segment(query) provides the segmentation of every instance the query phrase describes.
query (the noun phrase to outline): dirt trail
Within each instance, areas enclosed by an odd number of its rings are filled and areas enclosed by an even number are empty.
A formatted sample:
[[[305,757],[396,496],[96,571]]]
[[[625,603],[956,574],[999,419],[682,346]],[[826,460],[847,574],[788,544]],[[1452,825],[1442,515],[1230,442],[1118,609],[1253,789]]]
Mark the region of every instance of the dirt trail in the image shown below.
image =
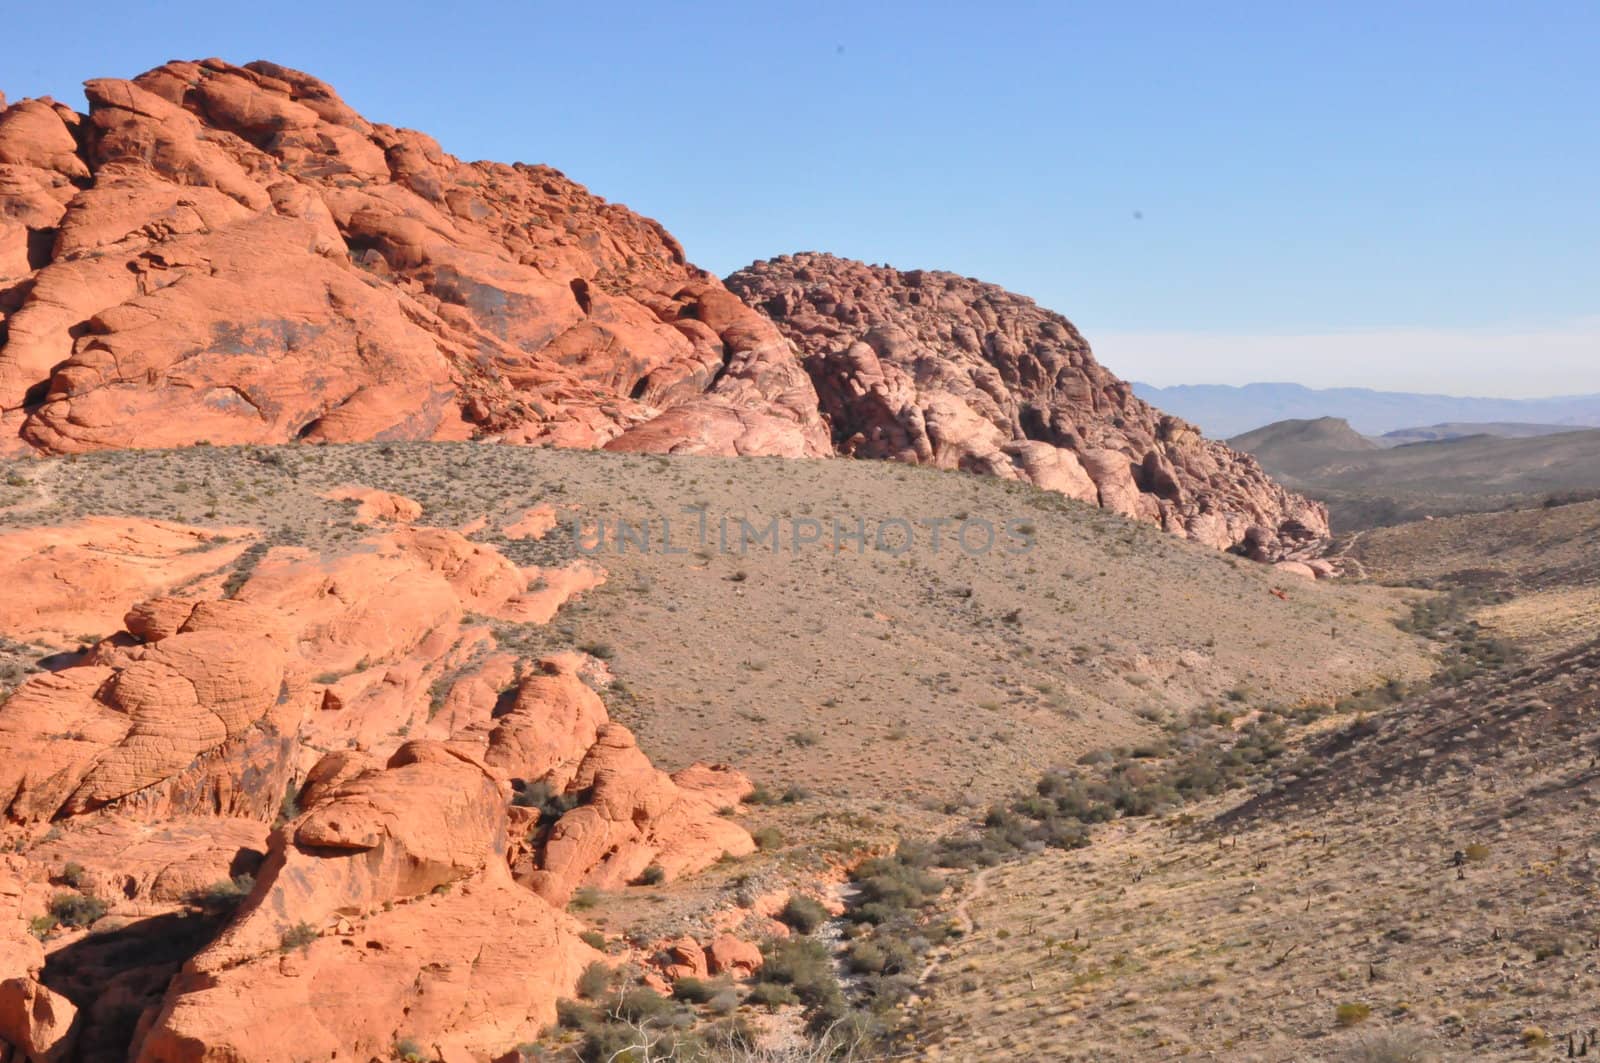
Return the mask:
[[[1368,578],[1366,570],[1361,561],[1350,553],[1365,534],[1365,531],[1355,531],[1346,536],[1342,536],[1335,540],[1328,551],[1324,556],[1328,561],[1336,563],[1345,577],[1363,581]]]
[[[988,867],[974,873],[970,887],[950,912],[951,919],[958,927],[962,937],[970,936],[975,926],[970,914],[970,905],[986,894],[989,878],[996,868]],[[954,949],[947,945],[924,969],[918,979],[918,985],[926,984],[942,966]]]

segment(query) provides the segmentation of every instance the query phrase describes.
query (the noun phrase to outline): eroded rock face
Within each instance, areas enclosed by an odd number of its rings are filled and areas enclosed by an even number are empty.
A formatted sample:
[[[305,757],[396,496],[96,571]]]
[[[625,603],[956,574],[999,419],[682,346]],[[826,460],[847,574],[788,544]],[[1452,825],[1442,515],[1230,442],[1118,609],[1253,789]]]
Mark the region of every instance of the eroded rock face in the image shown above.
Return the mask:
[[[27,933],[21,904],[25,866],[19,857],[0,856],[0,1056],[9,1045],[21,1053],[21,1059],[54,1063],[70,1052],[76,1033],[77,1008],[68,1000],[44,986],[39,980],[45,957],[42,945]]]
[[[398,745],[397,735],[431,727],[430,687],[487,647],[488,631],[463,624],[469,613],[510,621],[545,622],[566,600],[604,580],[603,571],[583,562],[571,568],[520,568],[493,549],[446,529],[402,526],[366,539],[351,553],[325,558],[291,546],[265,552],[231,599],[155,597],[136,604],[125,616],[126,633],[106,639],[66,667],[30,677],[0,709],[0,814],[24,823],[87,813],[113,803],[144,818],[205,811],[271,820],[292,776],[301,744],[324,750],[353,744],[387,753]],[[205,538],[157,526],[192,549],[140,554],[139,578],[161,587],[214,558]],[[83,544],[65,536],[63,556],[99,558],[126,542],[127,528],[114,524],[92,524]],[[494,700],[479,698],[444,719],[457,728],[489,719]],[[593,737],[593,728],[577,735],[580,757]],[[27,534],[45,542],[54,529],[31,529]],[[31,611],[17,620],[25,627],[39,622]]]
[[[568,795],[582,803],[552,823],[539,824],[533,809],[520,809],[516,826],[526,835],[540,827],[537,844],[519,843],[513,864],[519,878],[556,905],[565,905],[580,884],[608,890],[626,887],[650,867],[659,868],[662,882],[700,870],[727,854],[739,857],[755,851],[754,841],[746,830],[720,815],[720,810],[737,805],[754,788],[746,776],[726,766],[695,764],[671,776],[654,766],[625,727],[611,720],[602,701],[578,676],[583,663],[569,655],[541,660],[539,671],[520,680],[505,709],[485,736],[481,730],[458,733],[457,742],[483,740],[483,761],[506,774],[520,789],[538,785],[553,795]]]
[[[6,575],[7,592],[0,596],[0,631],[11,637],[60,646],[74,644],[83,637],[100,638],[119,628],[127,602],[183,585],[199,596],[220,588],[221,578],[205,581],[203,577],[235,561],[251,545],[256,533],[243,528],[199,528],[173,522],[130,517],[88,516],[69,525],[12,529],[0,533],[0,571]]]
[[[736,801],[718,804],[716,797],[734,791],[744,796],[751,788],[747,778],[728,770],[729,785],[705,790],[683,785],[651,764],[625,726],[606,721],[565,789],[569,793],[586,795],[586,802],[557,819],[537,854],[536,867],[526,878],[534,890],[557,905],[565,905],[579,885],[617,890],[639,879],[648,868],[658,869],[660,881],[666,882],[709,866],[724,855],[745,856],[756,850],[750,833],[718,813]]]
[[[623,887],[654,863],[668,879],[755,848],[748,833],[719,814],[750,791],[748,779],[724,766],[695,765],[671,777],[653,766],[589,684],[610,681],[599,661],[571,651],[533,662],[502,650],[484,620],[540,623],[567,599],[604,578],[598,567],[524,568],[458,532],[389,521],[346,552],[325,556],[295,546],[253,550],[231,578],[193,582],[127,608],[123,629],[27,680],[0,708],[0,846],[27,854],[0,856],[0,1061],[134,1058],[151,1062],[387,1058],[397,1038],[413,1038],[450,1060],[492,1060],[539,1034],[586,966],[599,958],[561,907],[578,884]],[[138,574],[106,588],[169,588],[220,546],[185,529],[93,523],[61,535],[65,563],[108,555]],[[27,932],[60,894],[94,896],[103,906],[70,927],[44,918],[45,945]],[[539,809],[512,804],[514,782],[568,795],[570,811],[553,826],[539,823]],[[17,611],[11,621],[31,630],[41,611]],[[29,531],[41,543],[59,528]]]
[[[771,317],[802,352],[839,452],[1024,480],[1220,548],[1242,546],[1261,557],[1278,556],[1292,544],[1327,534],[1325,509],[1274,484],[1253,459],[1202,438],[1194,426],[1158,411],[1134,396],[1130,386],[1097,364],[1085,340],[1066,319],[996,286],[947,273],[874,267],[822,254],[799,254],[757,263],[728,277],[729,288]]]
[[[511,441],[728,454],[824,455],[829,451],[809,380],[774,327],[685,259],[682,248],[659,224],[595,197],[550,167],[459,162],[421,134],[365,121],[317,79],[267,62],[238,67],[212,60],[170,63],[130,81],[101,79],[86,84],[87,116],[45,100],[23,100],[0,112],[0,423],[11,443],[54,452],[214,443],[496,437]]]
[[[136,1057],[144,1063],[385,1057],[400,1032],[444,1053],[443,1058],[487,1058],[535,1035],[555,1018],[555,1003],[599,954],[580,941],[578,923],[512,881],[505,861],[508,788],[503,777],[442,744],[413,741],[387,761],[322,790],[308,811],[275,835],[254,892],[230,927],[176,978]]]
[[[114,814],[73,818],[58,826],[53,837],[28,851],[29,862],[52,872],[73,865],[79,866],[78,888],[108,901],[112,911],[121,916],[163,912],[214,885],[257,874],[267,849],[269,826],[257,820],[236,817],[177,815],[150,824]]]

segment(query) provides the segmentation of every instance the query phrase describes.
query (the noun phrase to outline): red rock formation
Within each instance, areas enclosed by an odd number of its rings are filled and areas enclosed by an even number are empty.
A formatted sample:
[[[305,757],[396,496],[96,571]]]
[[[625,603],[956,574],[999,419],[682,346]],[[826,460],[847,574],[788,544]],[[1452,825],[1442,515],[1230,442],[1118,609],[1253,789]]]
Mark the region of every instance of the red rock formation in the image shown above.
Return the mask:
[[[750,834],[718,813],[735,805],[754,788],[744,775],[724,766],[694,765],[671,777],[653,766],[625,727],[611,721],[601,700],[578,677],[580,662],[564,656],[541,661],[542,673],[523,678],[511,703],[486,738],[484,760],[524,786],[542,783],[551,793],[580,796],[585,802],[550,825],[548,835],[517,862],[518,877],[553,903],[565,905],[579,884],[606,889],[623,888],[652,866],[660,869],[663,882],[705,868],[727,853],[739,857],[755,850]]]
[[[441,528],[404,527],[364,540],[360,550],[326,559],[292,547],[268,551],[231,599],[149,599],[126,614],[127,635],[105,641],[69,668],[32,675],[0,709],[0,813],[23,823],[88,812],[119,801],[147,816],[216,811],[270,820],[295,769],[296,738],[324,750],[355,741],[364,747],[394,749],[397,734],[430,725],[432,683],[469,660],[488,633],[461,627],[468,611],[504,620],[544,622],[569,598],[603,579],[602,571],[584,563],[570,569],[521,569],[491,548]],[[213,555],[172,550],[140,554],[139,579],[166,586]],[[91,523],[78,550],[94,558],[127,540],[124,526]],[[477,718],[487,722],[494,701],[478,700]],[[593,740],[593,728],[577,737],[579,758]],[[53,528],[23,533],[48,542]],[[38,623],[34,610],[18,620],[25,628]],[[207,541],[178,534],[179,544]]]
[[[86,116],[45,100],[23,100],[0,113],[0,424],[33,448],[59,452],[182,444],[495,436],[511,441],[730,454],[824,455],[829,451],[809,381],[772,325],[686,261],[681,247],[659,224],[597,198],[549,167],[459,162],[425,135],[365,121],[316,78],[264,62],[240,68],[210,60],[171,63],[132,80],[90,80]]]
[[[1220,548],[1243,544],[1260,557],[1273,556],[1293,543],[1328,533],[1324,507],[1288,492],[1269,479],[1254,460],[1201,437],[1193,426],[1153,409],[1095,361],[1085,340],[1066,319],[996,286],[946,273],[874,267],[822,254],[799,254],[757,263],[727,278],[729,287],[772,318],[800,349],[840,452],[1025,480]]]
[[[325,493],[322,497],[335,501],[347,501],[356,503],[355,516],[356,523],[371,524],[381,520],[402,523],[410,523],[420,519],[424,510],[420,503],[399,494],[359,485],[345,485]]]
[[[685,977],[706,978],[710,973],[707,955],[700,945],[691,937],[687,936],[665,944],[658,950],[659,968],[666,981],[673,982]]]
[[[11,637],[57,645],[75,644],[86,636],[99,638],[120,627],[126,602],[188,584],[236,561],[256,536],[252,530],[240,528],[203,528],[133,517],[90,516],[65,526],[19,528],[0,532],[0,572],[6,573],[7,592],[0,596],[0,630]],[[192,592],[199,597],[219,590],[221,580],[200,583]]]
[[[516,520],[504,524],[499,531],[508,539],[517,540],[533,539],[540,540],[559,522],[559,516],[555,508],[549,505],[540,505],[526,509]]]
[[[40,943],[27,933],[21,903],[23,895],[22,873],[26,867],[19,857],[0,856],[0,1058],[4,1058],[7,1045],[15,1048],[24,1060],[51,1063],[65,1058],[73,1043],[77,1010],[71,1002],[40,983],[39,978],[46,958]]]
[[[366,538],[351,553],[325,558],[295,547],[265,552],[229,598],[148,598],[127,611],[126,627],[57,670],[30,677],[0,709],[0,844],[21,843],[27,858],[0,857],[0,1059],[122,1058],[133,1017],[140,1029],[132,1057],[152,1063],[388,1057],[396,1038],[412,1037],[449,1059],[490,1059],[536,1036],[596,953],[579,939],[580,926],[558,909],[579,883],[620,888],[653,863],[670,879],[755,847],[748,833],[719,814],[751,790],[747,779],[727,767],[695,765],[672,778],[652,765],[581,676],[605,676],[591,657],[569,652],[533,664],[496,650],[492,632],[467,623],[468,614],[536,622],[562,601],[532,590],[552,572],[515,566],[491,548],[438,528],[400,526]],[[67,888],[99,897],[110,909],[93,931],[58,929],[46,952],[25,928]],[[539,838],[538,809],[511,805],[512,777],[567,793],[577,805]],[[255,881],[235,915],[178,916],[188,898],[251,874]],[[141,586],[169,587],[193,563],[188,552],[140,553]],[[127,538],[127,527],[95,524],[74,548],[91,557]],[[441,706],[433,690],[453,676]]]
[[[1254,463],[1147,406],[1095,362],[1071,323],[1001,289],[942,273],[901,273],[812,254],[757,264],[729,279],[742,299],[695,266],[659,224],[600,200],[549,167],[459,162],[423,134],[366,122],[317,79],[265,62],[240,68],[213,60],[170,63],[130,81],[89,81],[85,116],[46,100],[24,100],[0,112],[0,449],[64,452],[198,443],[492,438],[512,442],[681,453],[883,457],[1024,479],[1220,547],[1245,543],[1262,558],[1282,553],[1281,542],[1326,532],[1323,510],[1275,486]]]
[[[677,785],[669,775],[654,768],[625,727],[615,723],[604,724],[568,789],[589,794],[589,802],[563,815],[555,824],[540,853],[540,869],[529,878],[535,891],[562,905],[579,884],[614,890],[637,880],[647,868],[656,867],[665,882],[708,866],[724,855],[745,856],[756,850],[752,837],[743,828],[717,815],[720,808],[700,793]]]
[[[414,1038],[450,1058],[485,1058],[533,1036],[555,1018],[556,999],[569,993],[580,972],[600,955],[579,940],[579,924],[512,882],[506,865],[507,791],[503,777],[444,745],[407,743],[389,761],[322,790],[305,814],[275,835],[254,892],[223,936],[193,959],[175,983],[136,1056],[145,1063],[189,1063],[230,1059],[386,1058],[398,1036]]]
[[[49,838],[28,851],[29,863],[53,873],[73,864],[82,869],[76,884],[88,893],[107,901],[113,915],[140,915],[164,911],[217,884],[256,873],[267,850],[268,826],[257,819],[179,814],[151,824],[112,814],[74,817],[59,824]]]
[[[762,967],[764,959],[759,946],[730,934],[721,934],[705,949],[711,974],[727,974],[742,978],[749,977]]]

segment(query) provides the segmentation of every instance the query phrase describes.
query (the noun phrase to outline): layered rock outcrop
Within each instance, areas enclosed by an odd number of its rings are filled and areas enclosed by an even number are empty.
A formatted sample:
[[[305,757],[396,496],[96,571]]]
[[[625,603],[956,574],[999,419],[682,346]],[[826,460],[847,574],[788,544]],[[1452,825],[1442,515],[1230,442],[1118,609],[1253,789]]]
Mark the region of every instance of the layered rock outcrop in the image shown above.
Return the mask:
[[[48,1063],[63,1059],[74,1043],[77,1009],[70,1001],[42,984],[40,978],[45,960],[44,948],[27,931],[26,913],[22,909],[26,865],[19,857],[0,855],[0,1057],[4,1057],[6,1047],[17,1049],[23,1059]]]
[[[275,835],[253,893],[231,925],[176,978],[136,1057],[147,1063],[386,1056],[399,1036],[425,1044],[445,1058],[488,1058],[534,1036],[555,1019],[556,1002],[599,954],[581,941],[577,922],[512,881],[507,865],[508,788],[502,775],[437,742],[409,742],[386,761],[319,791],[308,810]]]
[[[1158,411],[1133,395],[1132,388],[1097,363],[1086,341],[1066,318],[996,286],[938,271],[901,271],[818,254],[799,254],[757,263],[728,277],[729,288],[773,319],[800,350],[840,454],[894,460],[1028,481],[1222,549],[1240,545],[1259,557],[1278,556],[1293,544],[1328,534],[1325,509],[1274,484],[1254,460],[1204,438],[1194,426]]]
[[[565,905],[579,885],[611,890],[624,887],[654,867],[662,883],[705,868],[724,856],[745,856],[756,849],[750,833],[720,815],[720,810],[735,806],[754,789],[747,776],[726,766],[695,764],[671,775],[654,767],[627,728],[611,720],[601,699],[579,677],[575,660],[546,659],[537,673],[523,677],[489,732],[479,729],[458,733],[456,741],[463,744],[482,736],[484,762],[504,772],[521,790],[568,798],[578,805],[548,822],[531,814],[512,866],[519,879],[554,904]]]
[[[587,965],[600,958],[562,908],[577,886],[624,887],[649,865],[671,878],[755,849],[750,834],[719,814],[751,790],[740,773],[698,764],[672,777],[654,767],[582,678],[596,670],[577,652],[528,662],[498,648],[488,624],[540,623],[605,575],[591,564],[526,569],[456,531],[390,521],[351,548],[328,557],[300,547],[268,547],[240,529],[231,573],[193,580],[194,557],[216,560],[217,542],[174,525],[92,522],[62,537],[69,557],[109,555],[138,577],[113,567],[106,588],[168,590],[127,608],[123,629],[26,680],[0,708],[0,845],[26,855],[0,857],[0,1059],[134,1058],[152,1063],[388,1056],[398,1038],[414,1040],[447,1059],[492,1059],[537,1036]],[[565,799],[554,825],[512,798],[534,782]],[[392,498],[352,487],[351,498],[382,503],[376,519],[414,516]],[[55,613],[34,609],[10,618],[27,629]],[[155,550],[173,536],[189,549]]]
[[[423,134],[366,121],[317,79],[267,62],[238,67],[212,60],[170,63],[132,80],[88,81],[86,115],[47,100],[23,100],[0,112],[0,424],[10,443],[53,452],[211,443],[495,437],[511,441],[728,454],[823,455],[829,450],[809,381],[772,325],[687,261],[681,247],[659,224],[597,198],[550,167],[459,162]]]
[[[0,597],[0,631],[9,636],[61,647],[106,635],[120,627],[127,602],[181,588],[196,595],[218,593],[222,580],[208,576],[236,562],[256,538],[254,531],[242,528],[202,528],[171,522],[128,517],[88,516],[70,524],[10,529],[0,533],[0,571],[6,575],[7,593]]]

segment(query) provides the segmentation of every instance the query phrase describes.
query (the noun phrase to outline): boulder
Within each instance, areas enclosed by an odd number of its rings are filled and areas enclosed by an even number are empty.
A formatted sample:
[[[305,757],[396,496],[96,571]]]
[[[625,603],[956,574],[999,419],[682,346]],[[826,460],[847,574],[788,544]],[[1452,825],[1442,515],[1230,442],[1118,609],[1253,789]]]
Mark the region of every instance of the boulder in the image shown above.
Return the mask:
[[[749,978],[765,963],[759,946],[730,934],[721,934],[706,949],[709,971],[714,975],[727,974],[737,978]]]
[[[22,901],[24,894],[22,879],[26,866],[18,856],[0,856],[0,1051],[9,1046],[20,1052],[20,1059],[35,1063],[55,1063],[69,1058],[77,1031],[77,1010],[71,1002],[39,982],[46,957],[41,944],[27,933]]]
[[[507,788],[502,775],[440,743],[410,742],[386,762],[333,783],[353,766],[345,761],[318,766],[319,789],[305,794],[310,806],[274,836],[252,893],[231,925],[176,978],[136,1057],[144,1063],[193,1063],[244,1058],[267,1061],[339,1057],[387,1057],[399,1031],[441,1050],[480,1058],[532,1037],[554,1020],[556,999],[571,995],[577,976],[600,955],[580,941],[578,924],[511,880],[507,865]]]
[[[553,903],[564,905],[579,885],[615,890],[633,883],[649,868],[656,868],[663,882],[710,866],[724,855],[745,856],[756,850],[749,832],[718,814],[723,807],[696,790],[680,788],[669,775],[655,768],[637,746],[630,731],[618,723],[604,723],[566,791],[588,794],[588,802],[564,814],[553,826],[538,856],[538,869],[525,877],[530,886]]]
[[[310,1058],[391,1059],[396,1037],[410,1037],[447,1059],[496,1059],[510,1046],[533,1040],[556,1019],[556,1001],[573,995],[576,978],[601,955],[582,942],[578,923],[511,881],[501,865],[492,865],[448,891],[345,919],[330,931],[289,948],[277,946],[222,966],[205,953],[176,978],[134,1057],[140,1063],[215,1063],[246,1059],[263,1063],[293,1063]]]
[[[522,783],[543,783],[559,794],[569,788],[609,718],[603,702],[566,662],[545,660],[539,672],[525,677],[517,686],[508,710],[501,714],[488,738],[484,761]]]
[[[656,965],[670,983],[686,977],[705,978],[710,972],[706,953],[692,937],[684,937],[665,944],[658,949],[658,961]]]
[[[419,519],[424,511],[421,504],[402,495],[373,488],[356,485],[344,485],[323,494],[324,498],[335,501],[356,502],[355,518],[358,523],[371,524],[381,521],[401,523],[410,523]]]
[[[1318,577],[1315,570],[1308,564],[1296,561],[1279,561],[1272,566],[1274,571],[1286,575],[1315,581]]]

